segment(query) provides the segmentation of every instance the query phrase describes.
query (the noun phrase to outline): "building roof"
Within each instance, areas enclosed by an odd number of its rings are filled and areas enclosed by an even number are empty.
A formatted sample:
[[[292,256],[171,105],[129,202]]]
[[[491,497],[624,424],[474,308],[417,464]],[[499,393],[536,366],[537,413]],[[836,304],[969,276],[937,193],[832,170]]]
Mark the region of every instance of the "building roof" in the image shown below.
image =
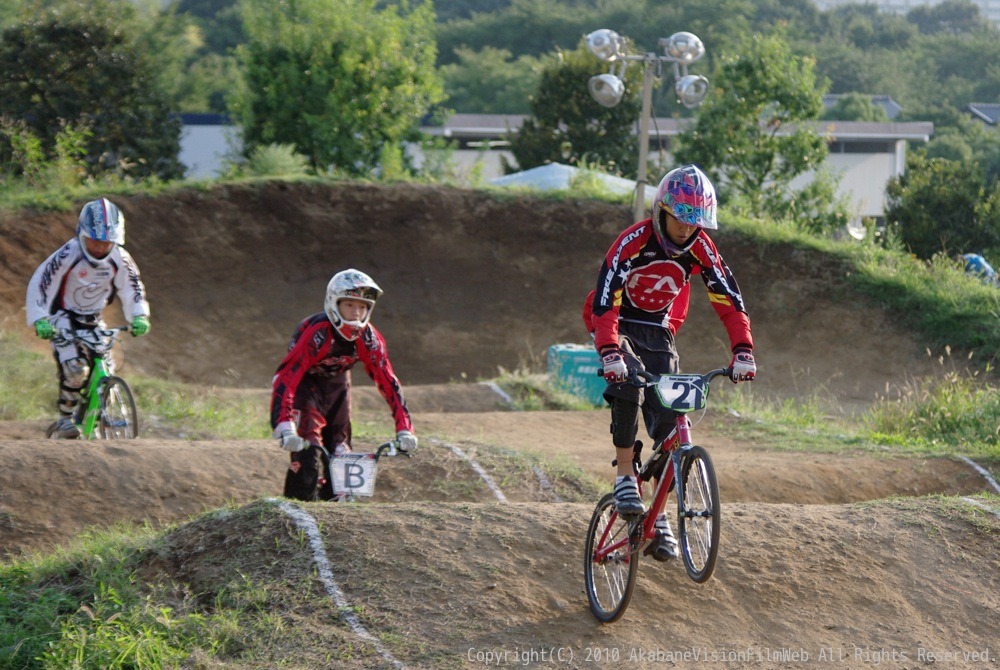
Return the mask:
[[[830,120],[809,122],[820,132],[826,134],[831,141],[881,141],[904,140],[928,141],[934,129],[933,122],[880,122],[834,121]],[[443,126],[423,127],[428,134],[457,139],[490,139],[505,138],[510,132],[518,130],[526,117],[525,115],[499,115],[455,114],[446,120]],[[669,118],[654,118],[650,124],[650,138],[668,137],[679,134],[692,120]]]
[[[977,118],[990,125],[997,125],[1000,120],[1000,104],[992,103],[969,103],[966,108]]]

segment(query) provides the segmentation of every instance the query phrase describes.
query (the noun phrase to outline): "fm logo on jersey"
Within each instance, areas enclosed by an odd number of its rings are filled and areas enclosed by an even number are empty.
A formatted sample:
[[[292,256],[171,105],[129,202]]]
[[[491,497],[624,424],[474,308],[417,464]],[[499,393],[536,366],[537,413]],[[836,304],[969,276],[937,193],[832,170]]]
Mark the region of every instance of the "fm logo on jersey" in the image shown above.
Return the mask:
[[[626,289],[626,295],[631,303],[640,309],[653,313],[665,310],[678,294],[686,281],[687,277],[685,270],[680,264],[674,261],[658,261],[645,266],[631,274]]]

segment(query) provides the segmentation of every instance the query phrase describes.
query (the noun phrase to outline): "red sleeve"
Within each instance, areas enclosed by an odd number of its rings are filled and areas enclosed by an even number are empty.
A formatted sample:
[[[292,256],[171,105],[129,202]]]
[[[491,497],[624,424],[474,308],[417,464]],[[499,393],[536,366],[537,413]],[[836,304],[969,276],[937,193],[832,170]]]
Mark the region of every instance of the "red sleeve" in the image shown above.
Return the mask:
[[[403,396],[400,383],[393,370],[389,359],[384,339],[377,329],[369,324],[357,341],[357,350],[359,359],[363,364],[367,373],[375,383],[380,393],[388,404],[396,426],[396,431],[406,430],[413,431],[411,418]]]
[[[276,430],[279,424],[292,421],[294,400],[298,385],[307,371],[322,360],[332,335],[328,321],[308,325],[298,334],[294,344],[286,354],[279,365],[272,382],[271,428]]]
[[[753,342],[749,317],[746,310],[744,300],[737,283],[729,268],[708,236],[703,233],[691,250],[701,267],[701,274],[707,289],[710,302],[727,331],[732,349],[743,348],[753,349]]]
[[[593,321],[593,303],[596,290],[592,290],[586,297],[583,308],[583,320],[587,331],[593,339],[595,327]]]

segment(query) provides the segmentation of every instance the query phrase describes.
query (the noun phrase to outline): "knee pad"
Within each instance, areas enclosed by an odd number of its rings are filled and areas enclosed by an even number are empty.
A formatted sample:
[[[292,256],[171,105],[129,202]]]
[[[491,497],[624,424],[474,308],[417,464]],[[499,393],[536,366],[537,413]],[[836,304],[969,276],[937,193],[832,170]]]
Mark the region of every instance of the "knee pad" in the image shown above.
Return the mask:
[[[61,366],[65,387],[72,389],[79,389],[83,387],[89,376],[90,372],[90,368],[86,360],[79,358],[74,358],[62,363]]]
[[[633,447],[637,434],[638,426],[638,413],[639,407],[638,403],[620,398],[615,398],[611,401],[612,419],[610,428],[613,438],[613,443],[616,448],[629,448]]]

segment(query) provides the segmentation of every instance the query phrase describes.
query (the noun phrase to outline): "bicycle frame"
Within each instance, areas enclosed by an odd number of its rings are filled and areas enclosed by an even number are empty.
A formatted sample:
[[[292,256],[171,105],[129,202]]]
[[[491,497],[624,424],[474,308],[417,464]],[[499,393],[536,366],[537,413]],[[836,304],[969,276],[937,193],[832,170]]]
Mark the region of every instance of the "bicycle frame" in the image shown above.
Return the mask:
[[[95,352],[90,380],[81,396],[86,403],[82,416],[82,420],[78,422],[83,436],[88,439],[94,437],[101,414],[100,391],[104,378],[111,376],[112,371],[103,356]]]
[[[703,407],[711,380],[718,376],[730,374],[728,369],[716,369],[704,375],[694,375],[702,380],[698,388],[681,389],[676,400],[669,408],[676,412],[675,429],[659,447],[662,452],[668,454],[668,460],[665,464],[654,493],[653,501],[647,513],[642,518],[641,527],[637,521],[630,528],[629,537],[610,545],[604,546],[613,524],[609,524],[602,535],[599,549],[595,552],[594,559],[600,561],[619,550],[629,541],[634,549],[640,549],[656,538],[655,523],[657,517],[666,507],[666,501],[671,491],[676,490],[678,510],[684,510],[684,484],[676,475],[680,470],[683,457],[692,449],[692,438],[691,425],[687,417],[688,412]],[[656,385],[661,377],[637,370],[634,377],[641,378],[646,382],[633,381],[638,385],[647,389]],[[646,464],[657,456],[658,448],[655,444],[653,451]],[[643,478],[637,477],[641,496]],[[698,517],[699,513],[688,513]],[[695,397],[688,397],[693,392]]]
[[[74,416],[74,421],[79,426],[83,439],[93,439],[98,436],[102,414],[102,388],[108,378],[113,377],[115,369],[113,360],[108,357],[119,333],[128,331],[128,326],[123,327],[77,330],[67,329],[61,330],[55,344],[78,344],[92,351],[91,372],[86,384],[80,391],[81,403]]]

